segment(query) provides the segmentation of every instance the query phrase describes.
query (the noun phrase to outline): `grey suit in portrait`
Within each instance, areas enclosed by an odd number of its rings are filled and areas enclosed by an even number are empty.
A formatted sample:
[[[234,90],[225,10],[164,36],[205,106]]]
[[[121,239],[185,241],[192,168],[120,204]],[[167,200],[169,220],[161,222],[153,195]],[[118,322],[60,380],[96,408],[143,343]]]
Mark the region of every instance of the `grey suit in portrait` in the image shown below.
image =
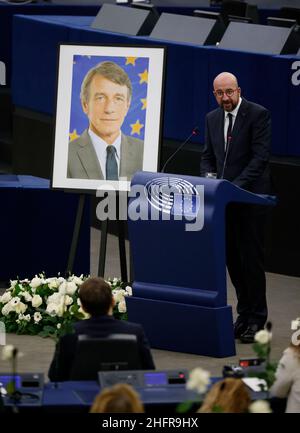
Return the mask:
[[[87,130],[85,130],[81,135],[81,136],[69,143],[68,162],[67,178],[86,179],[104,179],[105,177],[102,172],[95,149],[93,145]],[[119,173],[120,177],[126,177],[129,181],[136,171],[142,170],[143,166],[143,151],[144,143],[142,140],[121,134],[121,144],[120,167]]]

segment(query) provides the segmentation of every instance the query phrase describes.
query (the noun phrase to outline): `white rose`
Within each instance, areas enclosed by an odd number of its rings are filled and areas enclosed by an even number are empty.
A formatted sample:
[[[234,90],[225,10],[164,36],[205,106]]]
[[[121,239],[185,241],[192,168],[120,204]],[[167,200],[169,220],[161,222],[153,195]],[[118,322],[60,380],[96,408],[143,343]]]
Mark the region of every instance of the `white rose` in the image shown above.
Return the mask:
[[[50,303],[47,305],[46,312],[47,313],[52,316],[56,316],[57,314],[58,305],[55,303]]]
[[[186,388],[190,390],[194,390],[201,394],[205,392],[210,382],[210,373],[202,368],[198,367],[199,368],[195,368],[190,372],[188,381],[186,385]]]
[[[64,282],[60,283],[58,291],[61,295],[65,295],[66,293],[66,287],[67,285],[66,281],[62,281]]]
[[[73,302],[73,300],[70,296],[66,295],[64,299],[64,304],[67,306],[71,305]]]
[[[23,356],[23,353],[19,352],[13,345],[7,345],[3,347],[2,352],[2,360],[6,361],[10,361],[14,356],[19,358]]]
[[[60,305],[52,303],[47,306],[46,312],[50,315],[54,317],[55,316],[62,317],[64,312],[67,309],[62,306],[64,305]]]
[[[23,296],[26,301],[27,302],[28,302],[32,301],[32,297],[29,292],[25,291],[23,294]]]
[[[32,306],[35,308],[38,308],[43,302],[43,300],[41,296],[39,295],[34,295],[31,302],[32,302]]]
[[[66,281],[63,277],[59,277],[57,280],[58,283],[60,284]]]
[[[3,361],[7,361],[11,360],[13,356],[13,352],[15,349],[16,348],[12,345],[7,345],[3,347],[2,352],[2,359]]]
[[[81,278],[74,276],[73,281],[77,286],[80,286],[83,282],[83,280]]]
[[[272,413],[269,402],[268,402],[264,400],[257,400],[250,404],[249,408],[249,412],[252,413]]]
[[[128,286],[127,285],[125,289],[129,296],[132,296],[133,292],[132,291],[132,287]]]
[[[50,287],[48,288],[55,289],[57,288],[59,284],[57,280],[55,279],[54,279],[50,281],[48,285]]]
[[[128,310],[126,308],[126,304],[125,300],[120,302],[119,302],[118,306],[118,310],[120,313],[124,313]]]
[[[33,318],[34,318],[34,322],[37,323],[41,320],[42,320],[42,316],[40,312],[35,312]]]
[[[254,338],[256,342],[263,345],[268,343],[271,341],[272,337],[272,333],[266,330],[261,330],[256,333]]]
[[[296,319],[291,321],[291,330],[297,330],[298,328],[299,326],[300,328],[300,318],[298,318]]]
[[[66,286],[66,292],[67,294],[72,296],[75,292],[76,292],[77,288],[76,284],[72,281],[70,282],[68,282]]]
[[[19,302],[15,307],[15,309],[14,307],[16,313],[18,314],[20,313],[24,313],[26,311],[27,307],[27,305],[23,304],[25,303]]]
[[[57,313],[58,317],[62,317],[64,313],[67,309],[68,308],[64,305],[63,304],[59,305],[57,309]]]
[[[5,304],[1,311],[3,316],[7,316],[12,310],[13,312],[13,309],[10,303],[10,302],[6,304],[6,306]]]
[[[120,289],[121,290],[114,290],[113,292],[113,296],[116,303],[123,302],[124,300],[124,296],[126,292],[124,290]]]
[[[39,287],[42,283],[42,280],[36,276],[34,276],[36,277],[32,279],[30,284],[31,286],[31,287],[35,288]]]
[[[4,304],[5,304],[11,300],[12,298],[11,293],[8,291],[4,293],[0,298],[0,302]]]
[[[50,296],[49,296],[47,300],[47,304],[57,304],[57,305],[61,303],[62,296],[61,293],[57,292],[55,293],[54,293]]]

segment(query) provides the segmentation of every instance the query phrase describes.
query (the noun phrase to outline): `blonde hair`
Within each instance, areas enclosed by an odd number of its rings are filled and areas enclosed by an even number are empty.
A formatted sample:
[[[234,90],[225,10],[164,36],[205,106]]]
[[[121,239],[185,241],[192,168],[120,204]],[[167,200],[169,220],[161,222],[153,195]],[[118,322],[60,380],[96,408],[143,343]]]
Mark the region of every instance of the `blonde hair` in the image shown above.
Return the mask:
[[[144,413],[144,408],[143,404],[140,399],[139,395],[130,385],[126,384],[117,384],[109,388],[105,388],[101,393],[96,396],[92,406],[89,413]]]
[[[228,413],[243,413],[247,412],[249,405],[251,401],[250,396],[245,384],[243,383],[241,379],[231,378],[227,378],[214,384],[206,396],[203,403],[198,411],[198,412],[203,413],[219,412]]]

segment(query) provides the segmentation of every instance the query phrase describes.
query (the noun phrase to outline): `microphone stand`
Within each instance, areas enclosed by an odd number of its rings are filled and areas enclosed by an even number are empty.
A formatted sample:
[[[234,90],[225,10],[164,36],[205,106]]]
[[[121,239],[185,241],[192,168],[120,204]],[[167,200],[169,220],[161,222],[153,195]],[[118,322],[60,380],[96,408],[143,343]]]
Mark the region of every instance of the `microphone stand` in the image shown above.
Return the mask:
[[[228,136],[226,148],[224,162],[222,172],[221,178],[219,179],[223,179],[226,165],[227,161],[227,158],[228,154],[231,141],[232,137],[230,136]]]
[[[166,168],[168,164],[175,156],[184,146],[190,139],[193,136],[197,135],[199,132],[199,131],[198,127],[195,127],[192,132],[186,139],[176,150],[167,160],[164,165],[161,171],[163,173],[164,173]]]

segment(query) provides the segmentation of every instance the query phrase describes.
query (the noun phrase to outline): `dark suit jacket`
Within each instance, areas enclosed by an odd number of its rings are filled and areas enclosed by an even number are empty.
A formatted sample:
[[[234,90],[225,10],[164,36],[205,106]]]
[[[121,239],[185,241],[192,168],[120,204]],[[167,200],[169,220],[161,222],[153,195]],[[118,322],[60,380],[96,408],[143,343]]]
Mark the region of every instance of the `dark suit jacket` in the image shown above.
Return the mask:
[[[51,381],[64,381],[69,380],[69,376],[71,371],[71,367],[76,353],[77,337],[79,335],[88,335],[88,336],[101,338],[106,337],[111,334],[131,334],[136,336],[142,363],[142,369],[155,369],[154,363],[152,357],[149,344],[143,330],[142,326],[138,324],[126,321],[118,320],[110,316],[106,315],[104,316],[93,317],[89,319],[80,321],[75,324],[75,333],[63,336],[57,344],[55,354],[49,369],[48,376]]]
[[[236,118],[232,132],[232,138],[229,145],[227,159],[223,178],[228,180],[240,187],[255,193],[270,193],[270,180],[269,163],[271,135],[271,123],[269,111],[263,107],[257,104],[248,101],[243,98]],[[221,177],[223,169],[225,156],[224,129],[224,110],[220,107],[209,113],[206,118],[206,128],[205,149],[202,155],[201,168],[201,175],[204,176],[206,172],[217,172],[218,178]]]

